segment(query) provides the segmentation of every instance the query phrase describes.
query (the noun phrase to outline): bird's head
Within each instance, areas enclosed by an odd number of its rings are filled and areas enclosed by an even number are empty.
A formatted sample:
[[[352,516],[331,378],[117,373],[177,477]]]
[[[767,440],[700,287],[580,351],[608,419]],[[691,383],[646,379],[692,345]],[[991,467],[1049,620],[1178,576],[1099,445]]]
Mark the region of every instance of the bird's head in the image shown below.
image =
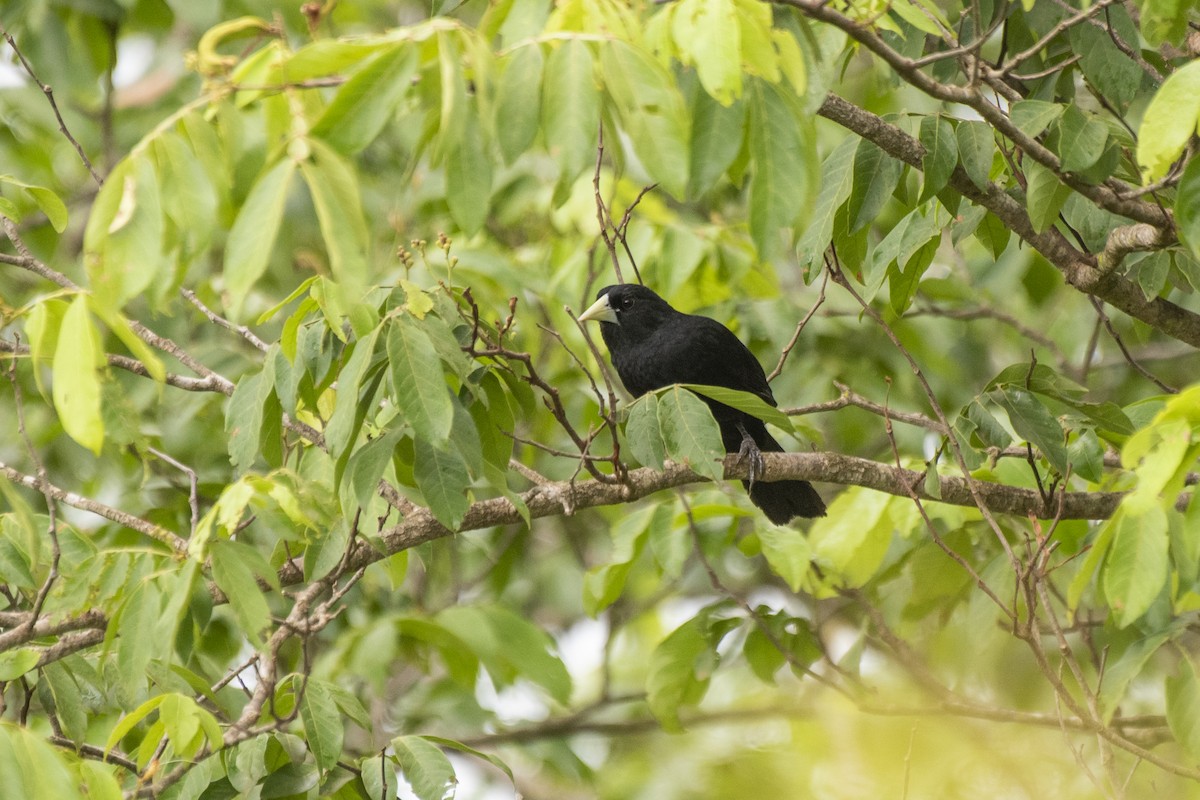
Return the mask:
[[[650,334],[677,312],[665,300],[648,288],[635,284],[617,284],[599,290],[596,302],[580,315],[579,321],[597,320],[602,324],[602,333],[619,333],[623,337],[638,339]]]

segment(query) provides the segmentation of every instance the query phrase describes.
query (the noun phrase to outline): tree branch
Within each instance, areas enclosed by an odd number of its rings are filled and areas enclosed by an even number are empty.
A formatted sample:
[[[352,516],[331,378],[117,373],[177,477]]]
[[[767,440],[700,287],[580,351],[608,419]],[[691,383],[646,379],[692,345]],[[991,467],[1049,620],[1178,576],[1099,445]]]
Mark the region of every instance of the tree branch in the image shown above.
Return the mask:
[[[0,461],[0,475],[14,483],[41,492],[47,496],[65,504],[97,515],[150,537],[168,546],[180,557],[185,556],[187,552],[187,541],[170,531],[134,515],[72,492],[68,491],[35,476],[26,474]]]
[[[772,481],[797,479],[859,486],[906,498],[915,493],[920,499],[967,507],[976,507],[969,482],[963,477],[939,476],[939,497],[930,496],[926,488],[926,473],[886,465],[871,460],[827,452],[808,453],[764,453],[765,471],[760,480]],[[661,471],[647,467],[629,471],[627,483],[618,484],[595,481],[562,481],[538,485],[521,495],[532,519],[562,514],[565,499],[574,510],[632,502],[663,490],[708,481],[685,465],[670,463]],[[367,543],[358,544],[347,565],[352,570],[387,556],[454,533],[437,521],[429,510],[420,507],[402,521],[383,532],[384,553]],[[1050,507],[1036,490],[974,480],[975,489],[983,504],[993,512],[1049,519],[1056,517],[1057,507]],[[1105,519],[1111,516],[1125,494],[1120,492],[1068,492],[1054,497],[1062,500],[1062,519]],[[502,497],[478,501],[470,506],[460,527],[459,532],[524,522],[521,514],[509,499]],[[740,480],[748,477],[747,467],[734,454],[724,460],[725,480]]]
[[[966,198],[992,212],[1014,232],[1037,250],[1064,275],[1067,282],[1081,292],[1094,296],[1162,332],[1196,347],[1200,347],[1200,316],[1162,298],[1147,299],[1135,283],[1099,268],[1094,257],[1075,248],[1053,227],[1039,233],[1035,231],[1024,207],[997,185],[989,184],[982,189],[973,183],[961,166],[956,166],[948,183]],[[890,155],[920,170],[925,150],[921,143],[897,127],[833,94],[828,94],[818,113],[874,143]],[[1174,235],[1164,231],[1161,236],[1166,237]],[[1165,230],[1174,230],[1168,224]]]

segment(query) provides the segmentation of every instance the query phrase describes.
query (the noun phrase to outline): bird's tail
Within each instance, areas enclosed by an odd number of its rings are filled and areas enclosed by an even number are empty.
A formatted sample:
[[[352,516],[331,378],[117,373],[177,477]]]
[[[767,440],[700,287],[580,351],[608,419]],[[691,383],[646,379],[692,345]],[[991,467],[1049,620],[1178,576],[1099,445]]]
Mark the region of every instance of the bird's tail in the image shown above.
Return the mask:
[[[756,481],[751,487],[748,482],[743,481],[743,485],[747,487],[750,499],[775,524],[783,526],[796,516],[809,518],[826,516],[826,506],[818,493],[810,483],[800,480],[785,480],[773,482]],[[762,452],[781,452],[785,449],[763,428],[755,437]]]
[[[826,508],[822,499],[810,483],[798,480],[785,480],[773,482],[758,481],[748,488],[751,501],[764,512],[770,521],[778,525],[785,524],[797,516],[809,518],[826,516]],[[749,485],[744,480],[742,485]]]

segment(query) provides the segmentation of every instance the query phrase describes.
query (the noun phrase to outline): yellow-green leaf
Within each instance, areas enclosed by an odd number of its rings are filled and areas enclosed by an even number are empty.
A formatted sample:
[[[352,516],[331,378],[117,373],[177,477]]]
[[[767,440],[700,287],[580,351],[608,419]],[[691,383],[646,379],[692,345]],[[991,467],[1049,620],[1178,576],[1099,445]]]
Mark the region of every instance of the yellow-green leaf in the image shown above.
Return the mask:
[[[1152,182],[1165,175],[1170,166],[1181,154],[1193,135],[1197,134],[1197,123],[1200,116],[1200,61],[1193,61],[1168,76],[1146,109],[1138,135],[1137,162],[1143,168],[1145,182]]]
[[[281,222],[290,182],[297,164],[290,158],[283,158],[257,180],[231,229],[225,251],[224,276],[232,310],[236,314],[250,289],[266,270]]]
[[[104,361],[98,334],[90,314],[88,297],[80,293],[71,303],[63,317],[53,361],[53,402],[64,429],[70,437],[99,456],[103,443],[104,429],[101,412],[101,378]]]

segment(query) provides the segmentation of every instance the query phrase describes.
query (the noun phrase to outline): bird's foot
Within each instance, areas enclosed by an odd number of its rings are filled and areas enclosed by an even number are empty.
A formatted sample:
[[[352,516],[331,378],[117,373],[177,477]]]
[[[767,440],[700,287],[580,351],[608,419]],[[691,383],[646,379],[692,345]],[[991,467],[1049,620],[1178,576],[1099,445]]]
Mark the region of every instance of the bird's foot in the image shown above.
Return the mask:
[[[742,440],[738,454],[739,460],[748,465],[748,481],[747,490],[752,489],[754,484],[765,472],[765,460],[759,447],[750,434],[742,429]]]

